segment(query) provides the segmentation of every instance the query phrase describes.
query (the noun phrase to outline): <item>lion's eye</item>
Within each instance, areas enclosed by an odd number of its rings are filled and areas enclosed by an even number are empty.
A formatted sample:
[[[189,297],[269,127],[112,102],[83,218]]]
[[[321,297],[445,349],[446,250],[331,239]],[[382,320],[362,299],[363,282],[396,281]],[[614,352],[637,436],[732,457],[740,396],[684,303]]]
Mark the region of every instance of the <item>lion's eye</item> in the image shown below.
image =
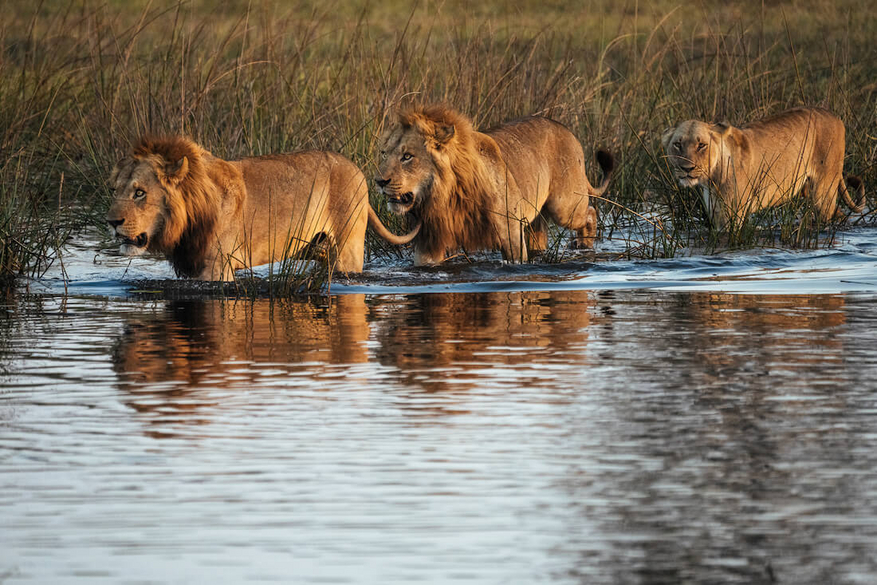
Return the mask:
[[[401,162],[405,162],[412,159],[413,157],[413,155],[409,153],[404,153],[401,158]]]
[[[705,143],[699,143],[697,147],[697,150],[700,151],[704,150],[706,148],[707,144]]]
[[[682,143],[677,141],[677,142],[674,143],[674,147],[677,148],[675,149],[681,151],[682,149]]]
[[[144,198],[146,194],[144,190],[140,189],[138,189],[134,192],[133,197],[133,199],[140,199]]]

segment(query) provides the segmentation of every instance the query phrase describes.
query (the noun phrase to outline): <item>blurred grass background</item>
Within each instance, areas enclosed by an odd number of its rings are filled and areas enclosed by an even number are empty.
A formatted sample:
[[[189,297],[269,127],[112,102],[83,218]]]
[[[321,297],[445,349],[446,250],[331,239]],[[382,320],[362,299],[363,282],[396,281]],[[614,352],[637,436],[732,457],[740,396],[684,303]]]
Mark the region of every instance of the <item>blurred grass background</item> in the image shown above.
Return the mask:
[[[694,193],[674,187],[664,165],[658,137],[664,129],[684,119],[726,120],[736,125],[797,105],[821,105],[835,112],[847,124],[847,172],[863,177],[869,194],[877,181],[877,7],[869,0],[774,0],[761,2],[577,1],[566,0],[474,3],[459,0],[411,2],[193,0],[189,2],[48,0],[39,2],[4,1],[0,42],[0,276],[37,275],[56,258],[60,244],[79,228],[101,226],[109,195],[105,180],[118,157],[144,132],[179,132],[189,135],[223,158],[314,148],[341,151],[372,177],[376,142],[390,109],[406,102],[445,101],[469,114],[481,128],[530,113],[546,114],[570,127],[590,154],[598,145],[615,153],[621,166],[608,196],[619,205],[600,204],[603,236],[613,236],[626,224],[627,256],[668,257],[684,246],[713,246]],[[801,234],[800,208],[788,208],[757,216],[752,222],[773,226],[781,244],[816,245],[814,233]],[[764,245],[753,223],[724,245]],[[394,252],[372,236],[366,245],[371,256]],[[652,222],[639,221],[629,210],[651,214]],[[593,181],[599,178],[595,162],[588,168]],[[372,206],[382,210],[380,198],[373,193]],[[405,226],[380,213],[400,231]]]

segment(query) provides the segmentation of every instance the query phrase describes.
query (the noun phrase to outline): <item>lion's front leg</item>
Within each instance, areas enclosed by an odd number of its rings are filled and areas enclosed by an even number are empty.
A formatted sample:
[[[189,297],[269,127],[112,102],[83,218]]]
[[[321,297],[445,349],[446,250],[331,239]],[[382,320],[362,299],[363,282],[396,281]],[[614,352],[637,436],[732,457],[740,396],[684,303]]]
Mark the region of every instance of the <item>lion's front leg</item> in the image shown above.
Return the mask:
[[[500,226],[499,233],[499,237],[500,247],[505,261],[513,263],[524,263],[528,261],[527,247],[524,238],[524,225],[522,221],[509,217],[506,223]]]
[[[414,266],[423,266],[436,265],[442,263],[445,259],[445,254],[432,254],[417,248],[414,249]]]
[[[199,280],[217,282],[221,281],[226,282],[233,281],[235,277],[235,270],[228,258],[213,258],[208,260],[204,268],[197,277]]]
[[[701,199],[706,216],[710,226],[715,232],[721,232],[727,227],[731,201],[726,201],[722,196],[723,191],[709,185],[701,185]]]

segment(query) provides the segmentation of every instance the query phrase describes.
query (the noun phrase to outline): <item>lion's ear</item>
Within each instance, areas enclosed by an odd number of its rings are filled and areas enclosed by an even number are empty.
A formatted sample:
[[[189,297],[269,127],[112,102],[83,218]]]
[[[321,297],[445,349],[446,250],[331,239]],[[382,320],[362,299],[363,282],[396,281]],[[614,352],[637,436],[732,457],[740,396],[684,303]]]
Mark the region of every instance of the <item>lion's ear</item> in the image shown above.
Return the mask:
[[[492,159],[496,162],[502,161],[502,158],[499,147],[494,139],[486,135],[476,135],[476,143],[481,154]]]
[[[436,124],[434,133],[434,137],[436,141],[440,144],[445,144],[454,136],[455,132],[455,128],[453,125],[441,124]]]
[[[711,126],[711,130],[717,134],[721,137],[727,136],[731,131],[733,127],[727,122],[723,120],[723,122],[716,123]]]
[[[661,141],[662,145],[665,150],[669,147],[669,143],[677,127],[672,127],[667,129],[662,133],[661,137]]]
[[[170,163],[165,166],[165,174],[168,182],[174,185],[179,185],[187,175],[189,168],[188,158],[184,156],[180,160],[175,163]]]

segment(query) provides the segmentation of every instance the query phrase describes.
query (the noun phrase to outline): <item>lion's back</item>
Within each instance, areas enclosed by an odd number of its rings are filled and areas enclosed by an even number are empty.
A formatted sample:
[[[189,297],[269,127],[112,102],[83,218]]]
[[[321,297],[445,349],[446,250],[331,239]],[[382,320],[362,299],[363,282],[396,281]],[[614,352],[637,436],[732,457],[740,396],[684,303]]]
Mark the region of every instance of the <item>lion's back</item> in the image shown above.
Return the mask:
[[[324,195],[330,192],[333,197],[360,198],[367,193],[367,183],[361,170],[351,161],[342,155],[334,152],[313,150],[282,154],[275,154],[245,158],[237,162],[240,166],[250,198],[263,199],[272,193],[295,199],[310,198],[314,194]]]
[[[484,132],[496,141],[507,160],[517,158],[526,158],[532,154],[554,156],[565,154],[581,155],[582,149],[580,142],[570,130],[560,123],[545,117],[533,116],[508,122]]]
[[[812,107],[798,107],[749,123],[741,128],[749,138],[748,145],[752,152],[752,161],[770,160],[772,154],[777,162],[783,161],[794,167],[800,166],[802,154],[810,163],[830,158],[834,164],[839,158],[841,165],[845,146],[845,130],[843,122],[827,109]]]
[[[528,194],[526,198],[541,202],[552,190],[586,190],[588,185],[584,170],[584,155],[582,145],[572,132],[560,123],[541,117],[529,117],[504,124],[486,133],[498,143],[505,164],[523,192]]]

